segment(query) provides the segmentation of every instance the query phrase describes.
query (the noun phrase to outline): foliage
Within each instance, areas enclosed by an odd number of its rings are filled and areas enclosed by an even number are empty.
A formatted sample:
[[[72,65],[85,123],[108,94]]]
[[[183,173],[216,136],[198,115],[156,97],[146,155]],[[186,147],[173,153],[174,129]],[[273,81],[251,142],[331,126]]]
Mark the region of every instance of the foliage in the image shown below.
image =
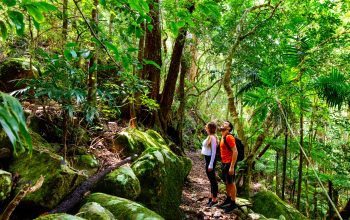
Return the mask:
[[[5,93],[0,92],[1,97],[0,112],[0,123],[3,129],[9,138],[13,146],[14,153],[22,152],[27,148],[31,154],[32,148],[32,144],[31,137],[27,128],[21,104],[13,97]]]

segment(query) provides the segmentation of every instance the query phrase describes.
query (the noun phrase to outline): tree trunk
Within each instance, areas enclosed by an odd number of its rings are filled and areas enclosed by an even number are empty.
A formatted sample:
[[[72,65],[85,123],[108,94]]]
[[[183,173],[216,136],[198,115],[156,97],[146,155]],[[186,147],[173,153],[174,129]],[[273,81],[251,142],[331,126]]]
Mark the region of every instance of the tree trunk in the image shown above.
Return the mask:
[[[64,43],[67,41],[68,29],[68,0],[63,0],[63,4],[62,17],[62,35]]]
[[[98,52],[97,44],[93,44],[94,49],[94,53],[90,60],[89,69],[90,67],[88,78],[88,90],[87,101],[90,107],[96,108],[97,104],[97,77],[98,55],[97,50]],[[93,22],[93,29],[96,35],[98,36],[98,14],[99,0],[94,0],[94,7],[91,14]]]
[[[300,122],[300,146],[299,159],[299,163],[298,174],[299,172],[298,179],[298,183],[297,200],[296,207],[299,211],[300,209],[300,201],[301,197],[302,183],[302,176],[303,156],[302,149],[301,149],[303,146],[303,124],[304,120],[303,119],[303,114],[301,109]]]
[[[328,218],[326,219],[332,219],[334,213],[333,211],[333,207],[330,201],[328,201],[329,210],[328,211]],[[328,193],[330,198],[333,199],[333,185],[331,180],[329,180],[328,183],[328,188],[329,192]]]
[[[343,219],[343,220],[350,219],[350,201],[349,199],[346,205],[340,212],[340,214]],[[338,216],[334,216],[333,219],[334,220],[338,220],[339,218]]]
[[[310,215],[309,212],[309,203],[308,194],[309,190],[308,179],[308,167],[306,172],[305,179],[305,214],[308,219]]]
[[[282,182],[282,200],[285,200],[285,193],[286,179],[287,163],[287,156],[288,140],[288,127],[289,126],[285,125],[285,144],[283,157],[283,161]]]
[[[179,100],[180,102],[178,111],[179,121],[178,128],[180,140],[180,147],[183,152],[184,152],[183,133],[184,118],[186,101],[185,92],[185,78],[187,74],[188,70],[188,67],[185,59],[183,57],[181,60],[181,67],[179,83],[179,89],[178,87],[179,93]]]
[[[198,57],[197,46],[198,41],[197,37],[193,34],[192,35],[192,39],[190,48],[191,56],[191,64],[189,78],[190,82],[194,82],[197,76],[198,72],[197,57]]]
[[[280,192],[279,185],[280,181],[279,172],[279,150],[276,150],[276,167],[275,171],[276,181],[276,189],[275,187],[276,195],[279,196],[280,196]]]
[[[170,64],[167,77],[162,94],[162,97],[160,103],[160,113],[161,121],[163,125],[161,126],[166,129],[169,116],[168,115],[172,105],[173,101],[176,84],[179,72],[180,64],[182,53],[185,43],[186,37],[186,33],[187,33],[186,29],[181,29],[177,38],[176,39],[174,46]]]
[[[158,99],[160,84],[160,75],[162,63],[161,54],[161,40],[160,19],[159,0],[154,0],[150,5],[150,10],[149,15],[152,19],[151,24],[154,27],[150,30],[149,28],[145,28],[146,32],[145,40],[144,55],[144,60],[154,62],[154,64],[149,63],[143,66],[142,75],[143,79],[149,80],[150,84],[150,93],[149,97],[155,100],[159,100]]]
[[[313,214],[314,218],[312,219],[319,219],[316,217],[318,217],[317,213],[318,215],[317,209],[318,211],[317,204],[317,183],[315,183],[315,184],[314,188],[315,186],[314,197],[314,212]]]

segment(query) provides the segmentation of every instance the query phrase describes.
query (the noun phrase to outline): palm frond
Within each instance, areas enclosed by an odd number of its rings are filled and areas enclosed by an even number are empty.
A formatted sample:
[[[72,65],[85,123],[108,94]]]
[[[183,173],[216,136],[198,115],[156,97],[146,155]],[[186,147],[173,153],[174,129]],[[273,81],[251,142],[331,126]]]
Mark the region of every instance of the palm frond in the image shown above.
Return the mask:
[[[320,97],[326,101],[329,106],[341,108],[344,104],[350,104],[350,88],[349,77],[340,72],[338,69],[332,69],[331,73],[327,76],[323,76],[318,78],[315,82],[315,87],[317,92]]]

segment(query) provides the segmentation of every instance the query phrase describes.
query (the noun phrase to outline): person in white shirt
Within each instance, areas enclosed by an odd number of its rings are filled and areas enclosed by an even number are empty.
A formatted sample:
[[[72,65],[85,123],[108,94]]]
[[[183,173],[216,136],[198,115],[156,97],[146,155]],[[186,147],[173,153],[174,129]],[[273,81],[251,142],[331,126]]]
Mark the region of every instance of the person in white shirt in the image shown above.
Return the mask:
[[[207,204],[208,207],[212,207],[218,203],[217,199],[218,189],[218,184],[216,179],[215,170],[216,160],[217,162],[216,153],[218,143],[217,138],[215,135],[217,126],[215,122],[209,122],[205,127],[208,137],[203,141],[201,154],[202,153],[205,157],[205,161],[206,163],[205,167],[206,173],[210,182],[210,195],[209,200]]]

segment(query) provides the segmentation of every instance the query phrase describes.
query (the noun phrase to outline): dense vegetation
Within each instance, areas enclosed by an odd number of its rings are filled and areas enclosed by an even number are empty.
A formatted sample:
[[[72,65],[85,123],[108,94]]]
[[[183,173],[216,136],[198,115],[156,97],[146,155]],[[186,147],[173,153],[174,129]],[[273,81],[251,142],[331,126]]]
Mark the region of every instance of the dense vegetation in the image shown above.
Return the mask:
[[[335,211],[325,194],[325,189],[339,210],[349,201],[350,183],[350,154],[349,150],[350,112],[350,2],[343,0],[271,0],[238,1],[234,0],[132,0],[56,1],[2,0],[0,4],[0,29],[2,38],[0,53],[0,87],[3,92],[11,92],[23,103],[34,103],[33,108],[44,106],[45,121],[60,128],[55,141],[60,143],[64,156],[78,140],[73,132],[75,128],[84,127],[95,136],[111,120],[132,127],[155,129],[182,149],[198,148],[203,137],[203,125],[212,120],[220,122],[226,119],[234,122],[236,132],[245,145],[246,158],[240,167],[239,195],[250,195],[252,183],[260,182],[311,219],[319,219],[333,216]],[[27,147],[30,153],[31,142],[20,111],[13,98],[3,94],[0,109],[0,123],[14,145],[14,151],[22,151]],[[11,59],[26,65],[27,74],[7,78],[6,65]],[[61,112],[55,118],[46,106],[59,108]],[[15,89],[6,81],[21,78]]]

